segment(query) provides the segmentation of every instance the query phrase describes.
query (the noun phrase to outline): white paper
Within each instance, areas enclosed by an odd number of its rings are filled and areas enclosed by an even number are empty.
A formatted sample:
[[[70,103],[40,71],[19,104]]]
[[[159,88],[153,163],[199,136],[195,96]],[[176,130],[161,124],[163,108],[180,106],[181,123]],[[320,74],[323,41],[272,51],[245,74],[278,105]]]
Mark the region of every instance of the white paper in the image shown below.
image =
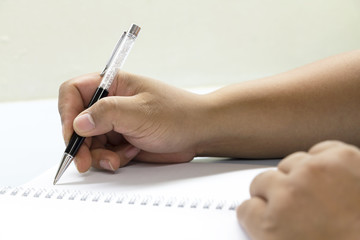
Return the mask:
[[[0,224],[2,228],[0,232],[0,239],[98,239],[114,238],[119,239],[247,239],[246,235],[238,224],[235,211],[227,209],[233,201],[240,203],[249,197],[248,189],[251,181],[259,173],[269,169],[264,165],[255,165],[250,162],[232,161],[219,162],[194,161],[190,163],[168,165],[164,164],[153,164],[135,163],[119,170],[115,173],[110,173],[92,170],[84,174],[79,174],[74,167],[70,166],[56,186],[51,185],[56,172],[56,167],[49,170],[37,178],[22,186],[22,190],[31,189],[29,196],[23,196],[19,194],[15,197],[8,194],[0,195]],[[33,195],[40,189],[47,191],[55,191],[55,195],[65,192],[65,197],[61,200],[54,197],[48,199],[43,197],[37,198]],[[114,198],[108,204],[104,201],[107,196],[120,196],[129,196],[137,198],[135,204],[129,204],[129,198],[119,205]],[[87,195],[87,200],[67,200],[72,192],[77,192],[80,196]],[[152,202],[160,197],[163,202],[158,206],[154,206]],[[216,205],[226,202],[224,209],[216,209]],[[172,206],[165,206],[167,200],[174,201]],[[92,201],[97,195],[101,196],[99,201]],[[210,209],[203,207],[210,201]],[[195,201],[199,205],[195,207],[190,206]],[[143,205],[141,203],[144,199],[149,202]],[[178,207],[182,201],[184,206]]]

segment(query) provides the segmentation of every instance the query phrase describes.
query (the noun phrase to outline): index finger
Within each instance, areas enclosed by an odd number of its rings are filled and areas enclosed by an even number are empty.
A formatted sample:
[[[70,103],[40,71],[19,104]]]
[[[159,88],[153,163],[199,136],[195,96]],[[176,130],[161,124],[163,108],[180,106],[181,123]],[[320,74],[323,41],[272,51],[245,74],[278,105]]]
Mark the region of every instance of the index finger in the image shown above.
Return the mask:
[[[68,142],[73,132],[73,122],[76,116],[86,108],[92,97],[101,80],[100,74],[96,73],[92,73],[77,77],[68,81],[64,82],[61,86],[59,90],[58,105],[58,109],[60,114],[62,125],[63,135],[65,142]]]

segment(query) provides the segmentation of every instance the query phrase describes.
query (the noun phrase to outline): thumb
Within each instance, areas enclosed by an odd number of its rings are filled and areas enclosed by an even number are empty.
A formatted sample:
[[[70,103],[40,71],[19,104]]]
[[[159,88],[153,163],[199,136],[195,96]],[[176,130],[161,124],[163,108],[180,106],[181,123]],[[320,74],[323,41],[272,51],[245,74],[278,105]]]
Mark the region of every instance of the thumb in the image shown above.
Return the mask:
[[[78,115],[75,119],[73,125],[75,132],[81,136],[88,137],[105,134],[113,130],[122,133],[126,130],[124,129],[130,130],[136,125],[137,121],[136,117],[139,113],[134,106],[135,106],[134,102],[131,104],[131,97],[126,97],[115,96],[111,97],[107,97],[100,100],[90,107]]]

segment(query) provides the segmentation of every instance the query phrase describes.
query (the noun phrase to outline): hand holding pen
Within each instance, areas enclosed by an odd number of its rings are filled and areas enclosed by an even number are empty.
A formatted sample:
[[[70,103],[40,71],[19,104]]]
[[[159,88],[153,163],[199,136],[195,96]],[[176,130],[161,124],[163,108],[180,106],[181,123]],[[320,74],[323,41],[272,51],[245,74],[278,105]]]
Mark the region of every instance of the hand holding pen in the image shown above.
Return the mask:
[[[201,99],[200,95],[191,93],[148,78],[126,73],[121,71],[113,75],[113,84],[104,84],[104,80],[112,67],[110,62],[103,78],[98,74],[89,74],[72,79],[62,84],[59,93],[59,110],[61,117],[64,138],[68,147],[63,156],[64,162],[59,169],[58,179],[70,163],[73,156],[77,167],[80,172],[86,172],[91,166],[101,169],[113,171],[125,165],[136,156],[137,160],[149,162],[184,162],[192,160],[195,155],[195,144],[200,134],[195,137],[193,129],[199,129],[204,123],[193,117],[197,115],[203,108],[201,104],[194,104]],[[93,90],[100,85],[94,97],[99,100],[94,102]],[[83,141],[87,137],[83,145],[73,140]],[[77,148],[77,152],[73,153],[73,149]],[[108,93],[108,97],[101,98]],[[84,110],[84,106],[90,106]]]
[[[113,171],[128,164],[135,157],[137,161],[163,163],[175,163],[191,161],[195,155],[196,143],[202,134],[195,132],[194,129],[205,129],[203,122],[198,121],[203,107],[199,101],[203,97],[152,79],[120,71],[116,77],[107,97],[103,98],[89,108],[83,110],[85,105],[90,101],[92,95],[89,90],[98,86],[101,79],[98,73],[87,74],[70,80],[62,84],[59,93],[59,106],[65,141],[69,141],[73,131],[87,138],[79,149],[74,161],[79,172],[85,172],[91,167]]]
[[[95,103],[102,98],[107,96],[110,87],[115,77],[118,72],[122,67],[131,49],[141,28],[133,24],[130,28],[128,32],[124,32],[120,39],[116,45],[114,50],[105,68],[101,74],[100,74],[103,78],[99,86],[96,90],[88,106],[91,107]],[[54,186],[70,164],[77,153],[85,138],[81,136],[80,137],[77,133],[73,133],[64,153],[54,180]]]

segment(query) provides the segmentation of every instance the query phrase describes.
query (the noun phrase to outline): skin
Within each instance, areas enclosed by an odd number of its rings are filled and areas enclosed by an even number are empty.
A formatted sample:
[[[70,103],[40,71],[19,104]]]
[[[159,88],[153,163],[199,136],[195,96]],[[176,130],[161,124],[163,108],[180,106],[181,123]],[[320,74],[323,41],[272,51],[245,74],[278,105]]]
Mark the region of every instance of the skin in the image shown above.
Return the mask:
[[[350,143],[356,146],[360,146],[360,136],[356,130],[360,121],[360,113],[358,105],[360,101],[360,50],[331,57],[284,73],[262,79],[231,85],[205,95],[197,95],[150,78],[123,72],[119,73],[109,91],[109,97],[102,99],[89,108],[84,110],[101,80],[98,73],[84,75],[70,80],[62,84],[59,93],[59,110],[62,122],[65,143],[68,142],[73,131],[87,138],[77,154],[75,162],[80,173],[87,171],[91,166],[112,171],[125,165],[134,158],[139,161],[172,163],[190,161],[196,156],[213,156],[255,158],[280,158],[297,151],[305,151],[315,144],[324,140],[333,139]],[[254,239],[288,239],[289,234],[299,226],[302,231],[311,233],[314,229],[307,220],[293,222],[284,226],[288,212],[263,203],[262,213],[254,208],[254,204],[245,203],[238,208],[240,221]],[[275,181],[265,197],[261,195],[267,185],[267,181],[263,181],[254,189],[259,189],[260,196],[252,193],[252,199],[256,202],[274,199],[278,202],[282,202],[284,210],[300,204],[317,216],[326,213],[330,214],[330,208],[312,201],[318,197],[323,195],[330,199],[336,197],[334,205],[343,204],[332,188],[342,188],[343,184],[341,173],[326,172],[327,167],[319,167],[321,174],[332,174],[334,179],[329,186],[330,181],[319,181],[317,189],[324,190],[326,194],[315,190],[304,199],[296,197],[288,197],[284,194],[270,194],[285,186],[281,181]],[[292,192],[301,191],[312,185],[311,181],[300,174],[293,175],[280,169],[277,173],[291,176],[289,182],[296,183],[290,187]],[[336,155],[324,154],[322,163],[338,156],[338,165],[347,165],[350,161],[341,154]],[[356,184],[360,179],[355,177],[348,179],[348,185]],[[304,174],[312,174],[312,169],[305,167]],[[279,219],[273,225],[269,224],[277,215]],[[344,143],[336,149],[349,148]],[[353,217],[358,219],[358,211],[353,211]],[[351,169],[343,167],[342,174]],[[307,213],[297,211],[294,216]],[[348,196],[359,197],[348,192]],[[354,209],[358,206],[348,205]],[[272,216],[269,220],[265,216]]]
[[[69,141],[73,129],[83,136],[97,136],[87,139],[76,156],[77,169],[81,172],[87,171],[91,165],[100,168],[100,161],[105,160],[112,166],[109,170],[118,168],[125,165],[136,155],[137,160],[155,162],[184,162],[192,160],[196,153],[194,145],[194,136],[198,137],[201,125],[202,110],[202,101],[200,96],[165,84],[155,80],[126,73],[118,74],[109,92],[109,96],[97,102],[90,108],[83,111],[101,80],[98,73],[85,75],[71,80],[61,86],[59,96],[59,110],[62,121],[65,142]],[[195,118],[199,113],[199,119]],[[82,111],[84,112],[77,116]]]
[[[238,219],[252,239],[274,240],[291,239],[348,239],[359,239],[360,233],[360,150],[354,146],[335,141],[326,141],[316,145],[307,152],[295,152],[280,162],[277,171],[267,171],[257,176],[253,181],[250,187],[251,198],[240,205],[237,210]]]

